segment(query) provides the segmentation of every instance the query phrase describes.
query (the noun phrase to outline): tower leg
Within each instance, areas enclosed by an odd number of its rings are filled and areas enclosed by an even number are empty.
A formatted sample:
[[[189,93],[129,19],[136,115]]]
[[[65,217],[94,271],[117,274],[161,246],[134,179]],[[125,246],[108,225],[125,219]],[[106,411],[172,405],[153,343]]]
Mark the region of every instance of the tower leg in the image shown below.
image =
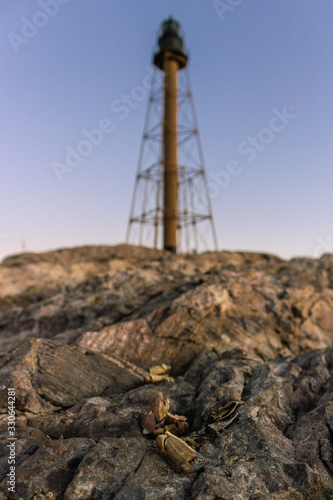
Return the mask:
[[[177,227],[178,193],[177,151],[177,73],[179,66],[177,59],[172,53],[166,52],[164,58],[164,63],[163,67],[164,73],[164,119],[163,136],[164,158],[164,249],[176,253],[177,245]]]

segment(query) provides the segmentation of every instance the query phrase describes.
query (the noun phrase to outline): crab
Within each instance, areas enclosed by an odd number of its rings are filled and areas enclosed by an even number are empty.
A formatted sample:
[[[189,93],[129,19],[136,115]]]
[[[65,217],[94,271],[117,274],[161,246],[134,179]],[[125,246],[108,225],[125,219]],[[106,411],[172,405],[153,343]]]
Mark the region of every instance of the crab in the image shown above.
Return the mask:
[[[217,411],[212,411],[210,415],[214,422],[209,424],[207,427],[217,435],[220,435],[225,429],[228,426],[233,422],[238,415],[238,412],[235,410],[244,403],[241,401],[232,401],[219,408],[218,407]]]
[[[204,419],[204,426],[197,431],[182,439],[176,436],[185,434],[189,427],[185,416],[174,415],[169,412],[170,404],[168,399],[164,400],[163,392],[156,392],[149,397],[148,402],[150,409],[142,419],[143,433],[149,437],[155,437],[158,450],[163,454],[168,462],[177,472],[190,474],[199,470],[204,466],[206,461],[203,455],[190,446],[191,445],[198,448],[206,442],[212,441],[215,437],[219,436],[224,429],[232,423],[238,414],[236,410],[243,402],[241,401],[231,401],[220,407],[220,403],[209,409]],[[209,436],[208,430],[213,435]]]
[[[157,435],[156,444],[159,450],[165,457],[169,463],[177,472],[190,473],[196,472],[203,467],[205,463],[205,459],[202,454],[199,453],[192,448],[181,439],[172,434],[168,430],[164,434]]]
[[[149,375],[145,376],[144,378],[144,382],[147,383],[152,383],[152,384],[164,382],[170,383],[174,382],[174,378],[169,376],[169,373],[171,369],[171,366],[164,363],[160,364],[162,365],[153,365],[149,367]]]
[[[185,437],[185,441],[196,449],[200,448],[204,443],[213,441],[217,437],[235,420],[238,415],[237,408],[244,403],[241,401],[230,401],[222,407],[216,405],[210,408],[204,418],[204,423],[201,429],[195,431]]]
[[[149,371],[151,375],[161,375],[166,374],[168,375],[171,369],[171,366],[164,363],[160,364],[162,365],[153,365],[149,367]]]
[[[143,434],[148,435],[150,434],[154,436],[165,433],[167,431],[171,432],[171,433],[180,435],[186,432],[189,427],[185,416],[174,415],[169,412],[170,403],[169,400],[164,400],[163,394],[162,392],[158,392],[151,395],[148,400],[148,404],[150,408],[149,412],[142,418]]]
[[[164,382],[169,383],[173,383],[175,379],[174,378],[167,375],[161,374],[162,375],[156,374],[151,374],[144,377],[144,382],[146,383],[155,384]]]

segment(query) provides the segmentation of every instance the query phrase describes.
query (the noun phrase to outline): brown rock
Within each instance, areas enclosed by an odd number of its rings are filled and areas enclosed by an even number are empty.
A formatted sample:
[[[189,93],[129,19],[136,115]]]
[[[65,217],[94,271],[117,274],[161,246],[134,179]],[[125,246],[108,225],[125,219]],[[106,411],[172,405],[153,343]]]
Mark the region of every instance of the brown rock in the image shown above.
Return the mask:
[[[182,499],[256,499],[319,500],[333,497],[333,446],[333,255],[326,255],[319,259],[299,258],[287,262],[264,253],[212,252],[196,256],[181,256],[121,244],[115,247],[86,247],[10,257],[0,265],[0,322],[3,354],[13,347],[0,361],[1,392],[0,440],[7,445],[7,387],[16,387],[17,498],[32,499],[53,498]],[[187,416],[190,428],[184,439],[192,440],[207,461],[199,473],[186,476],[174,472],[155,447],[155,441],[142,437],[141,417],[147,413],[147,400],[157,390],[162,391],[173,413]],[[212,413],[231,401],[242,401],[235,419],[218,437],[211,429]],[[155,386],[142,384],[150,365],[168,363],[176,381]],[[7,450],[5,445],[0,460],[1,499],[7,498],[6,475],[8,471]]]
[[[130,389],[143,383],[144,372],[132,365],[109,355],[96,355],[77,346],[65,346],[52,341],[38,339],[34,339],[21,344],[3,359],[0,370],[1,384],[5,387],[14,387],[16,391],[16,409],[33,413],[43,413],[52,412],[55,408],[72,406],[85,398],[101,394],[114,395]],[[2,390],[1,399],[2,404],[5,408],[7,396],[6,392]]]
[[[89,498],[115,498],[115,495],[120,491],[127,479],[140,465],[150,444],[142,438],[109,438],[101,439],[97,445],[88,453],[80,464],[76,472],[75,476],[65,493],[64,500],[85,500]]]
[[[47,498],[58,499],[63,498],[63,494],[69,484],[72,480],[76,469],[78,465],[94,443],[92,440],[74,438],[66,440],[50,441],[42,443],[32,456],[26,458],[16,469],[16,480],[15,497],[30,500],[38,498]],[[6,478],[1,484],[1,489],[4,494],[7,490]]]

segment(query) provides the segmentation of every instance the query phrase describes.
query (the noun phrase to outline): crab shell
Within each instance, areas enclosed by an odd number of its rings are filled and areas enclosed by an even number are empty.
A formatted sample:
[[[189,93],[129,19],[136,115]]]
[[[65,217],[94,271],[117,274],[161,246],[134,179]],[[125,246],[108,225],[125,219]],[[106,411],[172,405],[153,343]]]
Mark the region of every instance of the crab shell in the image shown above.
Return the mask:
[[[152,434],[159,429],[163,427],[164,421],[167,415],[169,407],[169,401],[164,401],[163,392],[158,392],[151,395],[148,400],[148,405],[151,407],[147,414],[142,417],[141,421],[143,429],[143,434]]]
[[[149,367],[149,373],[152,375],[162,375],[167,374],[170,372],[171,368],[171,366],[164,363],[160,364],[162,365],[154,365]]]
[[[154,393],[149,397],[148,402],[149,407],[150,406],[151,410],[153,413],[157,423],[161,422],[167,415],[170,405],[169,400],[164,401],[163,393],[161,392],[156,392],[158,393]]]
[[[205,460],[203,456],[188,445],[181,439],[168,432],[168,431],[164,434],[157,436],[156,441],[157,446],[160,452],[165,455],[166,458],[169,463],[177,472],[190,473],[196,472],[205,464]]]
[[[174,382],[174,378],[169,376],[165,374],[155,375],[157,374],[151,374],[144,377],[144,382],[148,384],[149,383],[153,384],[157,383],[166,382],[170,382],[170,383]]]

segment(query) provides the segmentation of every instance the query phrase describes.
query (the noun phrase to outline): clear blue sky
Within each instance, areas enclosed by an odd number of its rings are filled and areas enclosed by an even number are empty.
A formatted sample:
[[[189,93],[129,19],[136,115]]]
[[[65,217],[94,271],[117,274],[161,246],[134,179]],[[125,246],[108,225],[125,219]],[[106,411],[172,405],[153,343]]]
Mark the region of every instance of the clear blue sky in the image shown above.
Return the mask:
[[[222,0],[215,8],[213,1],[157,0],[39,0],[1,1],[0,9],[1,68],[0,91],[1,184],[0,257],[21,251],[23,239],[29,252],[86,244],[114,244],[124,241],[147,103],[147,98],[130,110],[125,121],[111,110],[111,103],[142,83],[150,65],[160,23],[171,14],[180,21],[190,55],[190,72],[209,181],[225,169],[229,161],[237,161],[242,170],[212,200],[220,249],[266,251],[286,257],[319,254],[333,247],[332,201],[333,179],[332,159],[333,155],[333,0]],[[94,148],[72,172],[66,172],[59,183],[52,166],[55,161],[64,163],[68,148],[75,148],[84,137],[82,131],[96,128],[105,117],[113,121],[112,132],[103,134],[103,142]],[[265,141],[252,146],[248,142],[259,137]],[[284,113],[284,121],[272,120],[277,113]],[[110,132],[111,124],[106,121],[105,128]]]

